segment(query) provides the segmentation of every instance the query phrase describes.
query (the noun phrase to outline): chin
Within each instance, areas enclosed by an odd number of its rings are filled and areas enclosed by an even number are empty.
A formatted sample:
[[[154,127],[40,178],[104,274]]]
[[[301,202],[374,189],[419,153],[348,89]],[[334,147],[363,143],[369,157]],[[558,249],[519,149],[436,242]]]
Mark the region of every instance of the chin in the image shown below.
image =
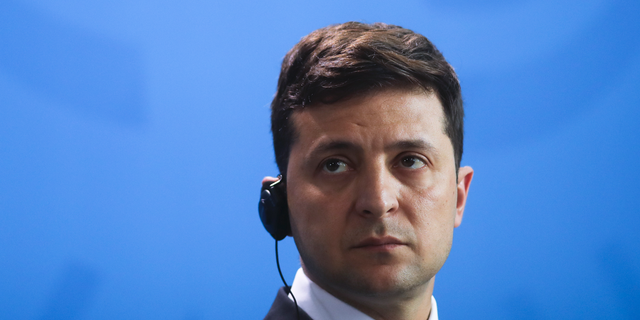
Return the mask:
[[[393,266],[385,265],[368,268],[347,271],[343,273],[334,282],[339,290],[358,294],[358,295],[374,297],[388,297],[409,294],[427,286],[435,274],[426,269],[421,266]]]

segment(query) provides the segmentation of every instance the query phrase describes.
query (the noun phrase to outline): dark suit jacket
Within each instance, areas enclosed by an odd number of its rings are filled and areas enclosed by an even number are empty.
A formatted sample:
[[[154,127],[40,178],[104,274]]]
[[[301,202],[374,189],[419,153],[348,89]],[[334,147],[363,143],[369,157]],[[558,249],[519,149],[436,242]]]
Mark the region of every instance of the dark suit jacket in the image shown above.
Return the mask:
[[[281,287],[278,292],[276,298],[264,320],[297,320],[296,306],[292,300],[288,296],[288,289],[285,289],[285,287]],[[299,320],[313,320],[310,316],[301,309],[299,307]]]

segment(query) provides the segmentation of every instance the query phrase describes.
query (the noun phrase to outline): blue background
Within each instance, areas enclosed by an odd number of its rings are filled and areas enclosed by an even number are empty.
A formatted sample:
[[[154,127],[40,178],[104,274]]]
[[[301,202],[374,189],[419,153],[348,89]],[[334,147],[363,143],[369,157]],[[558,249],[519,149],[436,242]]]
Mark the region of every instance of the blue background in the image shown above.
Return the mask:
[[[304,35],[327,24],[354,21],[395,23],[426,35],[439,47],[460,75],[467,112],[464,163],[476,170],[462,227],[456,229],[452,254],[437,277],[435,291],[441,319],[640,319],[640,170],[637,163],[640,150],[640,7],[637,1],[602,0],[454,1],[309,1],[237,2],[116,0],[78,1],[1,0],[0,5],[0,319],[262,319],[280,286],[272,241],[258,220],[256,206],[261,177],[277,174],[271,148],[268,105],[274,93],[282,56]],[[299,264],[292,239],[281,243],[281,264],[290,283]]]

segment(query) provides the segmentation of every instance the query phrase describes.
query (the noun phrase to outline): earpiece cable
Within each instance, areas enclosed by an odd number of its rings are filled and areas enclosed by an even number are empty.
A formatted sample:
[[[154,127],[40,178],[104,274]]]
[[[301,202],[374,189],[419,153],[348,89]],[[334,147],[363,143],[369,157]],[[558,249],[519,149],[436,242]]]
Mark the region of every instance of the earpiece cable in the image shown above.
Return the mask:
[[[288,292],[292,297],[296,308],[297,319],[300,320],[299,308],[298,307],[297,301],[294,295],[291,290],[291,287],[288,286],[284,278],[279,264],[278,246],[278,242],[276,239],[275,243],[275,247],[276,259],[278,271],[283,282]]]

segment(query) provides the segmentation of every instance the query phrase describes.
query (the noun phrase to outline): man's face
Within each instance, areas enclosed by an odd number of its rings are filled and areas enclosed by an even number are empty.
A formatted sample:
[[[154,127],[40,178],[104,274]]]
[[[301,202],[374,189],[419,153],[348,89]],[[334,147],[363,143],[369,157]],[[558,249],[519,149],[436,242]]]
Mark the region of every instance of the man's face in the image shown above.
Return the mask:
[[[430,284],[433,277],[443,265],[450,251],[454,227],[460,225],[467,189],[473,172],[469,167],[461,168],[461,184],[456,181],[453,147],[443,128],[444,118],[442,107],[437,96],[419,91],[387,90],[329,105],[314,105],[295,112],[292,117],[295,130],[299,134],[291,149],[287,173],[287,191],[293,235],[300,253],[305,271],[312,280],[329,292],[346,298],[350,295],[386,296],[400,293]]]

